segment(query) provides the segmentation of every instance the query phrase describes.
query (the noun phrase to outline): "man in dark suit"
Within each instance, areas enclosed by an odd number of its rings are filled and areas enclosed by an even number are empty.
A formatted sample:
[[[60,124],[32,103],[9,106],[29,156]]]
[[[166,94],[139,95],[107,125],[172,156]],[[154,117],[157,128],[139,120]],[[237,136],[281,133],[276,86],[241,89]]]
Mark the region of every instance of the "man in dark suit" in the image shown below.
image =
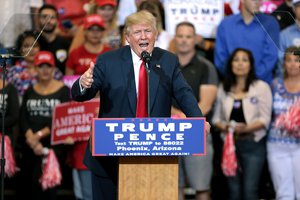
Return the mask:
[[[149,66],[150,70],[150,112],[148,117],[170,117],[172,101],[172,98],[175,98],[182,111],[189,117],[201,117],[202,115],[192,91],[186,82],[180,71],[178,59],[175,55],[159,48],[154,48],[154,44],[157,36],[156,21],[154,16],[146,11],[140,11],[127,17],[125,27],[125,36],[129,45],[116,50],[102,54],[98,57],[95,67],[92,63],[90,67],[75,83],[72,88],[72,96],[75,101],[83,101],[88,100],[94,97],[98,91],[100,92],[101,106],[99,113],[99,117],[104,118],[118,118],[147,117],[147,112],[146,115],[139,115],[139,96],[141,79],[139,79],[140,67],[142,62],[141,57],[141,52],[146,51],[151,54],[151,58]],[[102,200],[112,200],[117,199],[118,159],[118,157],[92,157],[89,146],[87,147],[84,162],[92,172],[93,199]],[[141,107],[147,111],[147,103]]]

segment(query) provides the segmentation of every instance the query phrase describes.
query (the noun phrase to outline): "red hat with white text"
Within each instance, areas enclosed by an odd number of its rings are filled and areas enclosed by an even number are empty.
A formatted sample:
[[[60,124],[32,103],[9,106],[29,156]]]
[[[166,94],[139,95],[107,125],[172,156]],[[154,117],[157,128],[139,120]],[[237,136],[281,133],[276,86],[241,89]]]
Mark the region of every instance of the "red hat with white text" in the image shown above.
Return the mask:
[[[110,6],[116,7],[117,6],[117,2],[114,0],[95,0],[95,3],[99,6],[112,5]]]
[[[55,61],[52,53],[48,51],[39,51],[35,56],[34,60],[34,64],[37,66],[41,65],[42,64],[47,64],[51,66],[55,66]]]
[[[100,27],[104,29],[105,29],[105,23],[101,16],[100,16],[97,14],[92,14],[94,15],[90,15],[85,18],[83,26],[85,30],[86,29],[87,29],[95,25]]]

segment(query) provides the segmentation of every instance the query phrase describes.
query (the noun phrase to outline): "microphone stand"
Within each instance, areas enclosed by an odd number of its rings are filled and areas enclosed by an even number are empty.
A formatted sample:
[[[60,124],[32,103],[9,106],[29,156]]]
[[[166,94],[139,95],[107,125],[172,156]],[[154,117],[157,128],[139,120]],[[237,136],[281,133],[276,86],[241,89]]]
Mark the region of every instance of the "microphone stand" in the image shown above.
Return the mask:
[[[4,200],[4,185],[5,167],[5,156],[4,158],[5,152],[4,152],[5,150],[4,145],[5,145],[4,141],[5,131],[5,126],[4,128],[5,122],[5,100],[4,102],[5,94],[5,90],[4,92],[6,74],[6,61],[8,57],[0,55],[0,58],[3,59],[3,67],[2,65],[3,73],[3,86],[1,96],[2,94],[2,107],[1,111],[2,115],[2,128],[1,145],[1,192],[0,190],[1,196],[1,200]]]
[[[149,61],[147,62],[146,60],[145,65],[145,66],[147,74],[147,95],[148,93],[147,98],[147,109],[148,117],[150,117],[150,86],[149,88],[150,84],[150,74]]]

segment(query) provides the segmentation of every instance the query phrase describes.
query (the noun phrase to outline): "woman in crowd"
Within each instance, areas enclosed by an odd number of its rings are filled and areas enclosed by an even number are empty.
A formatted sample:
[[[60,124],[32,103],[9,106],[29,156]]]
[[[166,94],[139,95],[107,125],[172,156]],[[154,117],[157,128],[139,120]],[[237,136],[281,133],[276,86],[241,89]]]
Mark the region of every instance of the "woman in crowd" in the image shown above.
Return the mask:
[[[10,83],[6,81],[4,86],[3,81],[3,69],[0,69],[0,137],[4,133],[5,153],[5,155],[12,155],[10,156],[5,156],[6,161],[5,162],[5,176],[9,177],[9,179],[5,179],[5,187],[10,187],[15,189],[15,180],[16,182],[15,176],[17,171],[16,164],[15,156],[18,156],[16,145],[17,137],[17,127],[19,116],[19,103],[18,92],[16,88]],[[3,119],[3,115],[2,111],[4,105],[4,124],[2,123]],[[0,147],[2,150],[2,144],[0,138]],[[4,127],[4,132],[3,131],[3,125]],[[8,136],[9,140],[6,137]]]
[[[105,31],[102,39],[102,43],[107,45],[112,48],[115,49],[119,48],[121,43],[121,36],[117,22],[117,4],[116,0],[95,0],[96,6],[96,8],[95,13],[99,15],[104,19],[105,25]]]
[[[155,46],[164,49],[168,49],[169,45],[170,42],[172,38],[169,34],[168,32],[163,29],[163,23],[162,18],[159,7],[160,9],[161,2],[157,1],[142,1],[138,6],[138,11],[142,10],[146,10],[148,11],[156,17],[157,24],[158,36],[155,43]]]
[[[20,58],[13,67],[9,68],[7,73],[8,81],[14,85],[17,88],[19,96],[22,97],[24,93],[29,87],[37,82],[37,72],[34,63],[34,57],[40,50],[40,46],[36,39],[38,37],[38,33],[34,31],[26,31],[18,37],[16,45],[17,49],[18,49]],[[54,77],[58,80],[62,80],[63,74],[55,67]]]
[[[289,199],[300,199],[300,129],[294,130],[284,126],[284,121],[282,118],[288,113],[290,108],[298,102],[298,110],[300,103],[300,69],[299,56],[293,54],[298,51],[299,53],[300,49],[296,47],[290,47],[286,49],[284,56],[284,78],[278,78],[274,80],[272,84],[273,100],[273,115],[267,142],[267,151],[269,168],[276,193],[276,199],[288,200]],[[287,116],[285,120],[292,121]],[[290,125],[296,127],[295,123]],[[297,116],[293,117],[299,117],[299,111]],[[299,127],[299,120],[297,127]]]
[[[272,94],[268,84],[260,80],[257,80],[255,76],[254,60],[251,52],[245,49],[239,48],[233,52],[228,61],[225,81],[219,88],[214,116],[213,119],[213,124],[224,134],[228,133],[228,129],[231,125],[230,121],[235,121],[234,133],[236,152],[238,163],[238,169],[235,176],[228,176],[227,179],[229,191],[229,200],[238,200],[242,199],[249,200],[258,200],[259,181],[264,164],[266,151],[264,137],[270,121],[271,115]]]
[[[114,49],[116,49],[120,47],[121,43],[121,36],[117,22],[117,4],[116,0],[95,0],[95,6],[92,10],[91,8],[91,13],[100,15],[104,20],[105,26],[105,30],[103,34],[102,41],[102,43]],[[69,50],[70,51],[77,48],[81,45],[83,44],[84,38],[84,29],[82,25],[77,31],[77,32],[72,42],[71,46]]]
[[[14,128],[18,121],[19,115],[19,102],[17,89],[10,83],[6,81],[4,86],[3,83],[3,71],[1,68],[0,77],[0,127],[0,132],[2,132],[2,121],[3,115],[2,117],[3,101],[4,101],[5,114],[4,127],[5,135],[8,135],[13,143],[14,143]],[[3,97],[3,93],[4,91],[4,95]]]
[[[37,32],[31,31],[26,31],[18,37],[17,41],[16,46],[19,52],[19,55],[24,57],[19,59],[14,66],[8,69],[8,81],[12,83],[18,90],[18,92],[19,96],[23,96],[24,93],[27,88],[31,85],[35,83],[36,83],[36,73],[34,65],[34,58],[35,54],[39,51],[39,44],[34,42],[37,36]],[[32,47],[33,43],[35,45]]]
[[[22,180],[21,187],[22,191],[17,195],[21,195],[19,199],[44,200],[54,200],[56,195],[55,188],[48,189],[43,191],[39,180],[42,174],[42,163],[44,156],[44,147],[50,147],[50,136],[52,124],[52,112],[55,106],[69,100],[69,87],[64,86],[63,82],[55,80],[53,76],[55,68],[55,62],[52,53],[45,51],[41,51],[36,54],[34,61],[35,68],[37,75],[37,82],[32,86],[27,89],[23,97],[20,115],[20,132],[25,138],[26,144],[24,141],[22,152],[22,159],[20,164],[21,172],[20,180]]]

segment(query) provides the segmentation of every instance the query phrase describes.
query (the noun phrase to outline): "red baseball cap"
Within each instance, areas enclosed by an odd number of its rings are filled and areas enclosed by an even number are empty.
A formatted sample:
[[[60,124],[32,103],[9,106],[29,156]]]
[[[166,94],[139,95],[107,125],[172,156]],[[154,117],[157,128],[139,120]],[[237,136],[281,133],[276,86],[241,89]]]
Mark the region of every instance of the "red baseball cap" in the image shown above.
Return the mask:
[[[55,61],[52,53],[48,51],[39,51],[35,56],[34,60],[34,64],[37,66],[41,65],[42,64],[49,64],[49,65],[54,67],[55,65]]]
[[[95,25],[101,27],[101,28],[105,28],[105,23],[101,16],[100,16],[97,14],[92,14],[94,15],[90,15],[85,18],[83,26],[85,30],[86,29],[87,29]]]
[[[117,2],[114,0],[95,0],[95,3],[99,6],[112,5],[110,6],[116,7],[117,6]]]

